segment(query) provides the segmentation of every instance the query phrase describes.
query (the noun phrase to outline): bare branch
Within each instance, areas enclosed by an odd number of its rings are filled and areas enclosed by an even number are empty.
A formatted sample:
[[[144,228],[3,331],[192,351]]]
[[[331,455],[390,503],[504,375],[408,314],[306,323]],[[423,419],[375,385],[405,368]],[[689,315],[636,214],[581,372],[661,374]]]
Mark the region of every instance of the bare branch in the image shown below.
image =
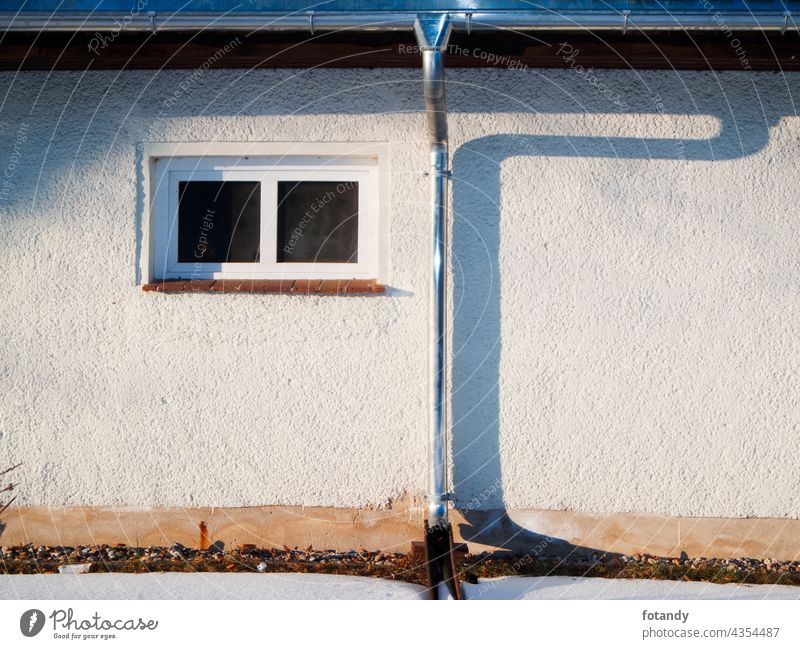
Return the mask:
[[[18,463],[18,464],[11,467],[1,472],[0,471],[0,475],[2,475],[6,474],[22,465],[22,463]]]
[[[0,514],[1,514],[16,500],[16,496],[13,497],[13,498],[0,509]]]

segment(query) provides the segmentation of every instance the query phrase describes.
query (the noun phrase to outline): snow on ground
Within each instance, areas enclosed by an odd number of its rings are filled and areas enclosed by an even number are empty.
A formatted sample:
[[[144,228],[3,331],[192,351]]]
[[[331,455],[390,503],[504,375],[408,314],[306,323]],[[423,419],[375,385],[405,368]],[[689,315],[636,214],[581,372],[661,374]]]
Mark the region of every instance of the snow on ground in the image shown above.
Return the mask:
[[[91,599],[104,600],[127,599],[287,599],[362,599],[375,600],[420,599],[425,597],[423,587],[403,582],[373,578],[318,574],[284,573],[233,573],[149,573],[143,574],[98,573],[92,574],[24,575],[0,575],[0,599]]]
[[[155,573],[139,574],[101,573],[96,574],[22,575],[0,575],[0,599],[91,599],[104,600],[127,599],[198,599],[203,600],[226,599],[365,599],[378,600],[425,599],[424,587],[397,581],[360,577],[290,573],[233,573]],[[559,577],[505,577],[481,580],[478,584],[462,584],[466,599],[543,599],[548,600],[591,599],[707,599],[800,599],[800,587],[764,585],[721,585],[696,582]]]
[[[577,599],[585,600],[606,599],[635,599],[722,600],[773,599],[800,599],[800,587],[771,585],[714,584],[699,582],[565,577],[505,577],[481,580],[478,584],[463,583],[464,596],[468,599],[521,599],[540,600]]]

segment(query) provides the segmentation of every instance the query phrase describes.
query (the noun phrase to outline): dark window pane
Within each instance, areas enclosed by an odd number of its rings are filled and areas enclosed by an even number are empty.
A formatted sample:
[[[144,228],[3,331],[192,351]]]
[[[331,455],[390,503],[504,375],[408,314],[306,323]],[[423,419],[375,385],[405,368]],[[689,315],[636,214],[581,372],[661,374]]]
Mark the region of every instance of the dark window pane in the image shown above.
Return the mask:
[[[292,182],[278,182],[278,240],[277,261],[283,262],[357,263],[358,237],[358,183],[349,181],[335,182]]]
[[[253,263],[259,261],[260,225],[260,182],[220,181],[183,181],[179,186],[178,262],[186,263],[213,263],[232,262]]]

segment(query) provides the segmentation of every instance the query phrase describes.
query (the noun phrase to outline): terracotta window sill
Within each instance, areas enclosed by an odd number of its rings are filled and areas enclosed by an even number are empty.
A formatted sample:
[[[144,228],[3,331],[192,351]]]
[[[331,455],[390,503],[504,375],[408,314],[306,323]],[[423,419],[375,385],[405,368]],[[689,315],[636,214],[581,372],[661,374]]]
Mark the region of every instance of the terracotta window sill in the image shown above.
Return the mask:
[[[269,280],[237,280],[226,279],[222,280],[163,280],[145,284],[142,289],[146,292],[173,293],[240,293],[275,294],[372,294],[385,292],[385,286],[374,280]]]

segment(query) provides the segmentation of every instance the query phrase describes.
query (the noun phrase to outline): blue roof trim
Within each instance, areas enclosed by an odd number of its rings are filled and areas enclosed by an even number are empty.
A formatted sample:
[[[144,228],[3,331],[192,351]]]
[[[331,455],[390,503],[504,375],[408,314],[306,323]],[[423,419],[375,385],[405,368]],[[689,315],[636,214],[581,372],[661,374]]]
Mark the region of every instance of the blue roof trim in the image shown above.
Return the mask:
[[[194,12],[232,13],[302,13],[313,11],[322,13],[355,12],[412,12],[445,11],[461,12],[470,11],[599,11],[608,12],[629,10],[644,13],[664,14],[674,12],[709,14],[702,0],[562,0],[540,0],[533,2],[513,0],[324,0],[315,3],[308,0],[0,0],[0,12],[14,12],[83,13],[88,12],[145,13],[149,12],[190,14]],[[800,0],[785,1],[775,0],[713,0],[710,4],[710,13],[779,13],[800,11]]]

